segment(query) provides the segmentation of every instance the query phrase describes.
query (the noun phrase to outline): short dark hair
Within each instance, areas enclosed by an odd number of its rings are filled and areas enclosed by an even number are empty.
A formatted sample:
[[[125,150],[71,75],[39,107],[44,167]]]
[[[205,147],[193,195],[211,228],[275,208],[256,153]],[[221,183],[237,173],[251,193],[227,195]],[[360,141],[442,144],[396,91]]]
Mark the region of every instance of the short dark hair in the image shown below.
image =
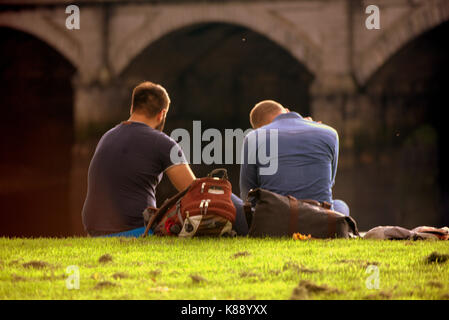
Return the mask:
[[[278,114],[282,112],[284,108],[281,104],[275,101],[271,100],[265,100],[256,104],[253,108],[250,113],[250,122],[253,128],[257,128],[262,126],[268,124],[273,116]]]
[[[132,112],[140,112],[144,113],[147,117],[153,117],[168,107],[170,103],[170,99],[165,89],[161,86],[157,84],[147,81],[145,81],[136,86],[133,90],[132,97]]]

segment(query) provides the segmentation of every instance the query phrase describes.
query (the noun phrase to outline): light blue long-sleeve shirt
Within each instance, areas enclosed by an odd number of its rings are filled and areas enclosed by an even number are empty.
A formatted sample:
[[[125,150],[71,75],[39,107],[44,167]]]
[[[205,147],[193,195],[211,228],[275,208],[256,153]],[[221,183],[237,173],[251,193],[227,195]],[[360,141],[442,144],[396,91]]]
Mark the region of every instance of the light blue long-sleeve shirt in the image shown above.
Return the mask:
[[[332,204],[332,188],[335,182],[338,161],[339,141],[337,132],[332,127],[303,119],[296,111],[278,115],[270,124],[250,132],[245,138],[242,152],[243,156],[240,174],[240,184],[241,198],[245,200],[249,190],[259,187],[283,195],[291,195],[298,199],[313,199],[319,201],[326,201]],[[266,170],[269,166],[276,168],[276,172],[272,174],[265,174],[271,170]],[[270,153],[270,149],[275,150],[272,144],[277,142],[277,152]],[[266,139],[265,144],[260,138],[266,132]],[[256,144],[249,142],[253,138],[258,139]],[[248,160],[248,154],[252,157],[257,161]],[[264,161],[263,155],[268,155]]]

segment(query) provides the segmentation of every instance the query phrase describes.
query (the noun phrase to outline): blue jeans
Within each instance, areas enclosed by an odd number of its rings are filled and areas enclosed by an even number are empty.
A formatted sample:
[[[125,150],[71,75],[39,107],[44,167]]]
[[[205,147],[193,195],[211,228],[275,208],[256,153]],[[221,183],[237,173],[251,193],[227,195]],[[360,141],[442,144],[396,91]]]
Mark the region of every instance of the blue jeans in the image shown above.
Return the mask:
[[[140,227],[142,228],[138,228],[130,230],[112,234],[105,235],[99,237],[137,237],[135,238],[142,236],[145,231],[145,227]],[[152,230],[149,230],[148,235],[149,235],[153,234]]]
[[[248,234],[248,228],[245,215],[243,209],[243,201],[239,198],[236,195],[232,194],[231,199],[233,203],[236,208],[236,219],[233,227],[237,234],[243,236]],[[145,227],[140,227],[142,228],[138,228],[122,232],[100,236],[103,237],[140,237],[145,232]],[[148,234],[150,235],[153,233],[151,229]]]
[[[350,210],[348,205],[342,200],[333,200],[333,207],[334,211],[336,211],[345,215],[345,216],[349,216],[350,214]]]

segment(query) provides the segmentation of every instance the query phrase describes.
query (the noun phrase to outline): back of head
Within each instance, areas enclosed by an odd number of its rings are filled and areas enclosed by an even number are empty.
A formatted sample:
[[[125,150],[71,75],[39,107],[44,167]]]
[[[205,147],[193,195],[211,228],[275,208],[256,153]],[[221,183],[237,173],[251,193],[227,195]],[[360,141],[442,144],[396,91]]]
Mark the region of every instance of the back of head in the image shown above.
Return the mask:
[[[250,120],[251,126],[255,129],[268,124],[272,122],[275,117],[282,113],[287,112],[285,108],[279,103],[275,101],[271,100],[265,100],[256,104],[253,108],[250,113]]]
[[[134,112],[145,115],[146,117],[151,118],[157,115],[163,110],[168,108],[170,103],[170,99],[165,89],[161,86],[157,84],[147,81],[145,81],[136,86],[133,91],[132,96],[132,101],[131,112],[134,113]]]

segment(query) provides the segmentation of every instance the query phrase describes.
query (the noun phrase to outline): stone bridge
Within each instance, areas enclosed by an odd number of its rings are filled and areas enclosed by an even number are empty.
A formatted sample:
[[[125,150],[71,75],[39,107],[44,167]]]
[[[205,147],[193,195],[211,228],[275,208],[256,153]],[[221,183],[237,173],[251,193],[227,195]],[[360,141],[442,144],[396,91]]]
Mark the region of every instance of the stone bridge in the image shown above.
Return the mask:
[[[250,36],[270,44],[253,48],[243,61],[250,67],[257,56],[269,55],[272,46],[281,52],[271,61],[278,61],[285,55],[293,60],[299,75],[291,81],[283,79],[282,73],[290,68],[282,66],[276,79],[292,92],[297,87],[307,108],[298,106],[297,111],[310,113],[314,118],[334,126],[340,132],[341,146],[340,165],[334,194],[349,201],[355,217],[364,229],[380,224],[395,224],[412,227],[418,224],[447,224],[448,202],[447,172],[441,164],[448,159],[442,156],[443,125],[439,121],[439,111],[427,112],[431,105],[440,104],[448,82],[438,73],[448,67],[447,48],[440,45],[448,36],[449,0],[342,0],[210,1],[176,0],[157,1],[81,0],[75,2],[63,0],[4,0],[0,6],[0,29],[13,40],[19,34],[44,43],[62,57],[73,70],[63,80],[70,84],[72,120],[68,130],[73,132],[70,155],[70,175],[67,180],[69,197],[67,234],[81,234],[80,213],[86,189],[87,166],[98,136],[126,115],[131,86],[142,79],[153,80],[152,73],[141,75],[148,62],[160,79],[172,79],[173,91],[186,87],[191,79],[177,67],[177,60],[188,59],[188,73],[201,73],[195,54],[203,44],[216,39],[224,44],[228,30],[236,33],[250,47]],[[373,4],[380,8],[380,29],[369,30],[365,27],[366,7]],[[80,10],[80,29],[69,30],[66,26],[66,6],[76,4]],[[248,127],[247,113],[253,104],[248,104],[241,114],[235,109],[228,114],[232,118],[245,117],[242,125]],[[198,113],[178,112],[176,120],[203,120]],[[206,30],[212,29],[199,42],[189,42],[190,37]],[[214,65],[225,70],[227,61],[214,60]],[[182,51],[164,52],[176,45],[184,45]],[[211,61],[211,55],[202,55],[201,61]],[[9,102],[1,108],[14,108],[14,102]],[[235,72],[222,79],[237,77]],[[4,76],[1,81],[6,83],[9,78]]]

